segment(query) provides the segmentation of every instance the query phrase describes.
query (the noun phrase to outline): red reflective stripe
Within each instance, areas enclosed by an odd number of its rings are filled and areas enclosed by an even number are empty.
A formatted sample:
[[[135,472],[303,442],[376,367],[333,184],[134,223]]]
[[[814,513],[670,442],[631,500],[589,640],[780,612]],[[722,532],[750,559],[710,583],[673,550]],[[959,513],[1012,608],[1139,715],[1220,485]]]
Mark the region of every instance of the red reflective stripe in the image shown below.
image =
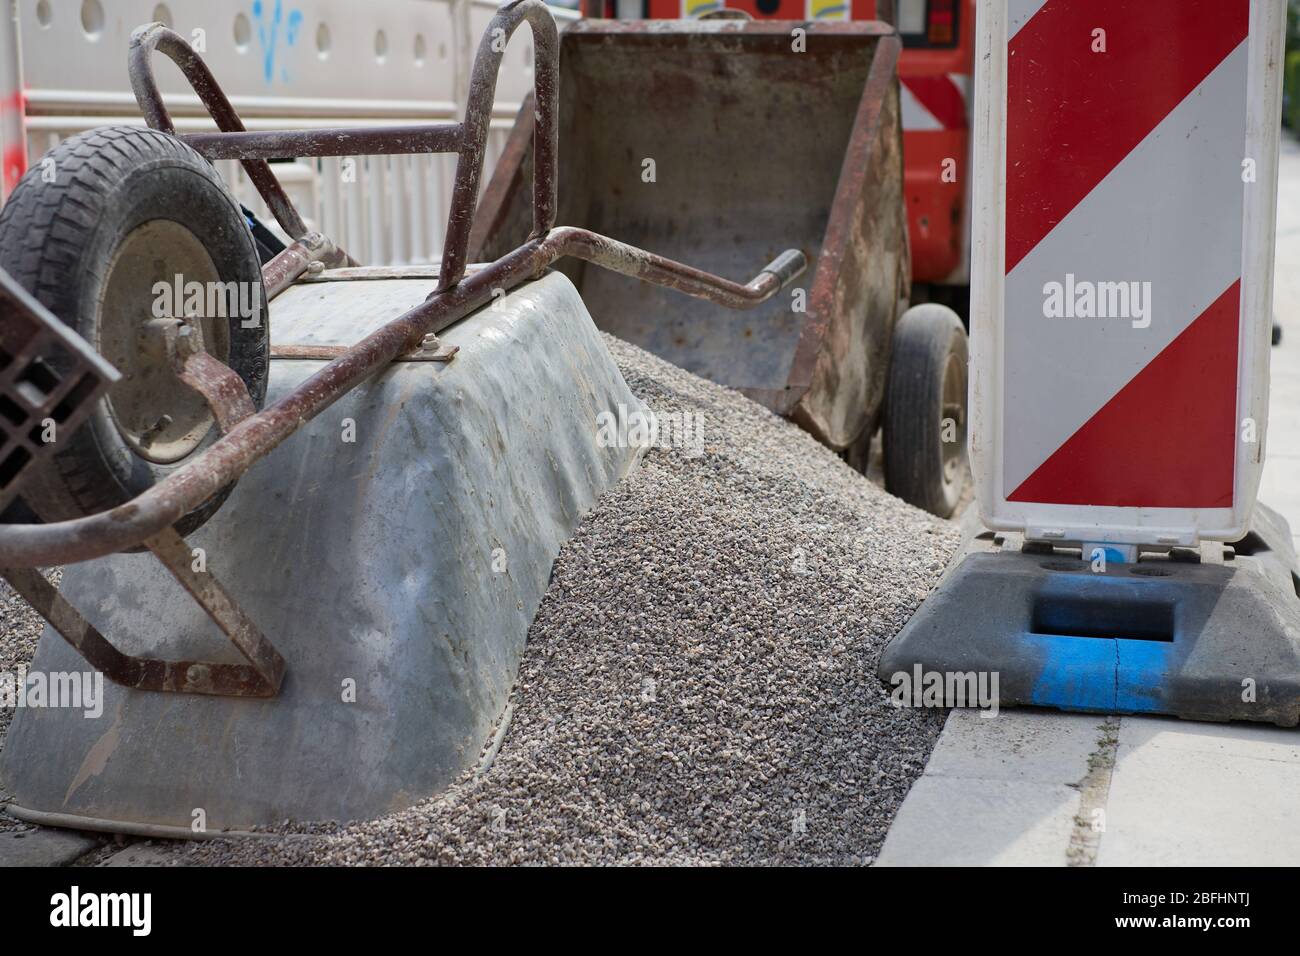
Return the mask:
[[[963,129],[967,127],[966,103],[960,89],[952,79],[944,74],[937,76],[916,76],[902,77],[901,81],[924,108],[934,116],[944,129]]]
[[[1006,201],[1006,271],[1010,271],[1247,36],[1250,0],[1049,0],[1014,37],[1008,45]],[[1092,53],[1095,29],[1105,30],[1106,53]]]
[[[1230,507],[1233,502],[1235,447],[1237,438],[1236,401],[1240,284],[1239,279],[1007,497],[1009,501],[1077,505],[1188,508]]]

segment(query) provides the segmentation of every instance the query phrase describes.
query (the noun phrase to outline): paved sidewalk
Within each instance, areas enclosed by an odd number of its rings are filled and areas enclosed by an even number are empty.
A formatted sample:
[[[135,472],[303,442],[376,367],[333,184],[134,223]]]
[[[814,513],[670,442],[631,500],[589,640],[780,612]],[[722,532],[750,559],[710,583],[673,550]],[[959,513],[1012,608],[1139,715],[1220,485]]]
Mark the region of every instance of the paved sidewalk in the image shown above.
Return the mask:
[[[876,865],[1295,865],[1300,858],[1300,731],[1261,725],[1189,723],[1170,718],[1069,715],[1052,711],[1009,710],[987,720],[974,711],[953,711],[923,776],[915,784],[894,821]],[[1274,309],[1284,333],[1281,345],[1272,349],[1270,410],[1261,500],[1283,513],[1300,548],[1300,144],[1284,131],[1279,180]]]
[[[1266,460],[1259,498],[1281,512],[1291,525],[1294,540],[1300,545],[1300,145],[1289,133],[1283,132],[1278,193],[1278,211],[1274,287],[1274,313],[1283,329],[1282,343],[1272,349],[1269,420],[1266,438]]]

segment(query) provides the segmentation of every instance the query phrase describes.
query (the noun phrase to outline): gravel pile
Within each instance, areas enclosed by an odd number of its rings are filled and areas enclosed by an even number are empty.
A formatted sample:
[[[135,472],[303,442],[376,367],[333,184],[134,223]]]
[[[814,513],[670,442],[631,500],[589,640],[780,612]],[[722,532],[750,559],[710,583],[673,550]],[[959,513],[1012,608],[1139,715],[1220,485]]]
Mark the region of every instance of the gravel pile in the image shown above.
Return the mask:
[[[689,411],[703,415],[704,455],[676,447],[650,450],[639,469],[590,513],[560,556],[521,664],[505,739],[486,773],[470,772],[445,795],[384,819],[282,841],[231,841],[172,845],[161,852],[182,863],[437,864],[834,864],[871,862],[910,784],[920,774],[942,726],[944,712],[894,708],[874,672],[879,653],[933,586],[957,543],[956,528],[898,501],[855,473],[799,429],[743,398],[614,339],[606,339],[633,390],[659,414]]]
[[[802,431],[740,396],[608,336],[607,342],[631,387],[669,425],[680,412],[701,416],[703,454],[671,426],[629,479],[602,499],[560,554],[551,585],[530,633],[503,739],[448,794],[388,818],[281,840],[159,845],[154,858],[176,863],[360,864],[485,863],[833,864],[871,862],[911,782],[920,774],[941,728],[944,712],[894,708],[874,672],[879,653],[933,586],[957,543],[956,527],[911,508],[856,474]],[[0,670],[30,662],[43,622],[21,599],[0,583]],[[0,748],[12,713],[0,707]],[[0,830],[20,826],[0,814]]]

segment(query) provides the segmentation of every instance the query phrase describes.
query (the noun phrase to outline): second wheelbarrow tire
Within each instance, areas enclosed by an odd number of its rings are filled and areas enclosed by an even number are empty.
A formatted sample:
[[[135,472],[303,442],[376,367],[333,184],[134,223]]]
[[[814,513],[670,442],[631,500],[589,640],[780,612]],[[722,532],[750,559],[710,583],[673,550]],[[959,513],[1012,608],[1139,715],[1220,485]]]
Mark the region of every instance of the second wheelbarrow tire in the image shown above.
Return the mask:
[[[967,471],[965,460],[966,392],[968,355],[967,340],[961,320],[954,311],[940,304],[928,303],[911,307],[899,320],[894,331],[883,417],[884,484],[891,493],[942,518],[952,516],[963,490]]]
[[[0,266],[125,374],[79,429],[59,441],[60,448],[24,482],[22,495],[45,522],[67,520],[98,513],[129,501],[198,456],[219,437],[205,402],[146,352],[140,326],[154,314],[156,281],[193,278],[204,289],[234,289],[259,310],[254,320],[241,313],[202,312],[203,345],[240,375],[256,408],[264,402],[269,370],[269,341],[266,301],[254,239],[238,204],[209,162],[177,138],[151,129],[125,126],[96,128],[60,143],[22,177],[0,214]],[[201,526],[227,498],[233,483],[177,522],[177,530],[184,535]],[[185,307],[172,301],[168,315]]]

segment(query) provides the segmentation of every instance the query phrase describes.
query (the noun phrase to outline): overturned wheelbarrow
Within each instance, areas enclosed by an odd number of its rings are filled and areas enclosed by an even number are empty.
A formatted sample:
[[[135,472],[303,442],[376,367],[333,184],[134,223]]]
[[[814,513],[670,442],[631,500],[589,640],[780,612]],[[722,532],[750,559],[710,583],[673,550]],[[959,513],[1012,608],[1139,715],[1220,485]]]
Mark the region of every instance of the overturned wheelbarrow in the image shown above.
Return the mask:
[[[731,387],[797,423],[864,471],[872,435],[883,420],[886,485],[895,494],[941,515],[952,514],[964,482],[966,351],[963,327],[951,311],[933,305],[897,318],[911,291],[896,64],[901,40],[887,23],[753,22],[730,20],[577,21],[560,35],[564,69],[559,88],[560,218],[726,275],[773,257],[784,243],[799,246],[811,263],[804,285],[742,315],[577,263],[564,266],[599,327],[702,376]],[[475,259],[493,260],[526,237],[534,106],[525,102],[484,196],[470,246]]]
[[[738,309],[761,305],[804,270],[802,253],[787,249],[743,285],[580,228],[556,226],[558,33],[540,0],[519,0],[496,13],[478,50],[464,122],[413,127],[247,132],[199,55],[177,34],[156,23],[133,34],[130,64],[134,92],[151,129],[123,126],[95,129],[56,146],[54,183],[29,173],[0,214],[0,258],[17,281],[0,283],[0,416],[0,449],[20,449],[0,479],[0,492],[25,498],[47,523],[0,525],[0,573],[48,622],[31,669],[58,678],[58,703],[17,710],[0,761],[12,814],[36,823],[171,836],[207,835],[293,820],[373,818],[441,791],[474,763],[503,715],[529,625],[545,591],[553,558],[587,508],[632,467],[639,449],[601,441],[600,416],[642,407],[622,378],[571,282],[549,266],[571,256]],[[269,158],[455,151],[459,158],[442,264],[438,271],[358,268],[324,236],[309,231],[270,171]],[[531,231],[489,265],[469,266],[467,249],[503,42],[526,19],[533,32],[538,115]],[[292,243],[263,266],[248,221],[210,165],[214,159],[239,159]],[[155,51],[177,63],[221,131],[177,136],[153,76]],[[191,279],[199,290],[242,290],[237,307],[189,299]],[[59,590],[37,568],[68,564]]]

